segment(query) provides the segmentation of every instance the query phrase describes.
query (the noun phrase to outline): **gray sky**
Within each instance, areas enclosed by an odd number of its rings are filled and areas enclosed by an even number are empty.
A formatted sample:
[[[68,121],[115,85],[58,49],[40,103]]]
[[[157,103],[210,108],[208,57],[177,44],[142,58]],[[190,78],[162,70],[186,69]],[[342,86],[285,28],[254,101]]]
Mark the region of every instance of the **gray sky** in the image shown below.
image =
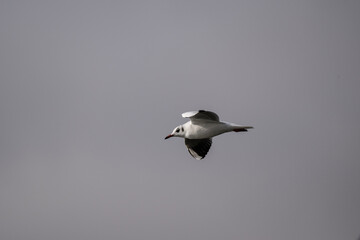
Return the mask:
[[[360,30],[360,2],[355,0],[335,1],[279,1],[14,1],[2,0],[0,7],[0,238],[10,240],[91,239],[195,239],[200,240],[225,239],[322,240],[357,239],[360,234]],[[201,161],[194,160],[188,153],[182,139],[163,139],[176,126],[185,122],[180,116],[182,112],[200,109],[216,111],[222,120],[256,127],[247,133],[230,133],[216,137],[207,157]]]

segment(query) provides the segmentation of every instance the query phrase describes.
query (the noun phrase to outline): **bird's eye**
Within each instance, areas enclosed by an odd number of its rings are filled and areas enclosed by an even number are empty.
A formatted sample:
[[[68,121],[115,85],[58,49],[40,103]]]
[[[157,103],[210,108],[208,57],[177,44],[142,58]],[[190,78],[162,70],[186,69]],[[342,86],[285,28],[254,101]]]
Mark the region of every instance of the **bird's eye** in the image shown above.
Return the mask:
[[[176,129],[177,134],[180,130],[181,129]]]

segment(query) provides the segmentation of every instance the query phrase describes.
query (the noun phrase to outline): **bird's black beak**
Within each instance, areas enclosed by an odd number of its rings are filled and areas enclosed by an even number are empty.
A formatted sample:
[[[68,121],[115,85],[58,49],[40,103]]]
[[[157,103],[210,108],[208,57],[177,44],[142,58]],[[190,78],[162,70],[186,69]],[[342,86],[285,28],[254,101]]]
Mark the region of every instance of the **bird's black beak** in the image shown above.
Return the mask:
[[[167,139],[174,136],[174,135],[171,134],[167,136],[164,138]]]

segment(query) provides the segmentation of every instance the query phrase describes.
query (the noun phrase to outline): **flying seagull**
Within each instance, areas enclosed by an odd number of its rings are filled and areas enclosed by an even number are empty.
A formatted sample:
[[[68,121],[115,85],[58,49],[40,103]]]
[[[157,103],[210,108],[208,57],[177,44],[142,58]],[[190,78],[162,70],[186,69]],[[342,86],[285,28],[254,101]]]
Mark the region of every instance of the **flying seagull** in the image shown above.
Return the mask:
[[[198,160],[200,160],[204,158],[208,152],[211,146],[212,142],[212,137],[228,132],[234,131],[235,132],[244,132],[254,127],[248,126],[241,126],[236,124],[225,122],[220,122],[217,114],[213,112],[202,110],[197,111],[192,111],[181,114],[185,118],[190,118],[190,121],[182,125],[176,127],[171,134],[165,137],[165,139],[172,137],[180,137],[185,138],[185,144],[191,156]]]

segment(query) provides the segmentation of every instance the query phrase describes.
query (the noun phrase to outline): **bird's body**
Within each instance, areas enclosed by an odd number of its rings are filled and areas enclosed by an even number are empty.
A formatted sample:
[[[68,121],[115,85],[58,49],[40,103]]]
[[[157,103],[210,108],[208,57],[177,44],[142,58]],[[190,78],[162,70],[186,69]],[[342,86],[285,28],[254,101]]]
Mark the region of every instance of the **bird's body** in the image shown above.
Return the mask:
[[[210,121],[212,120],[208,121],[205,120],[195,124],[190,121],[182,125],[184,128],[185,134],[184,138],[191,139],[200,139],[211,138],[221,134],[227,132],[233,131],[233,126],[228,123],[222,122]]]
[[[253,127],[248,126],[243,126],[231,123],[223,122],[219,121],[218,115],[214,113],[209,111],[200,110],[198,111],[193,111],[184,113],[181,115],[185,118],[191,118],[188,122],[175,128],[172,134],[168,135],[165,139],[172,137],[180,137],[185,138],[185,144],[187,147],[190,154],[195,158],[199,160],[204,158],[211,146],[212,142],[212,138],[223,133],[234,131],[237,132],[244,132]]]

